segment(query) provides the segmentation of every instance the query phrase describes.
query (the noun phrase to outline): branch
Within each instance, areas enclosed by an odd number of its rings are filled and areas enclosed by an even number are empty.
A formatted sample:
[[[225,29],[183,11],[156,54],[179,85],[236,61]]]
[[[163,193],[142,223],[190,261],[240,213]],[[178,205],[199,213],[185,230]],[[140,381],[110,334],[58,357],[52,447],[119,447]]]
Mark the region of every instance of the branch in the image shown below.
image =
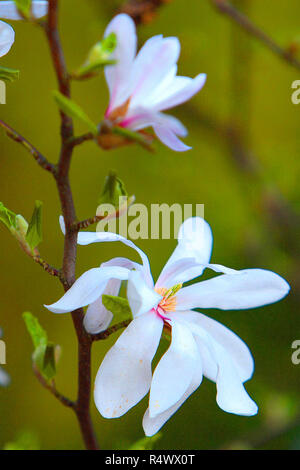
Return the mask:
[[[120,10],[120,12],[125,13],[131,16],[137,25],[143,23],[148,23],[154,18],[157,9],[165,4],[170,2],[171,0],[129,0]]]
[[[67,398],[59,392],[56,389],[54,380],[50,382],[47,381],[42,375],[38,369],[34,364],[33,366],[33,370],[35,375],[42,386],[46,389],[56,398],[65,406],[68,407],[75,409],[76,403]]]
[[[32,144],[16,131],[7,124],[4,121],[0,120],[0,125],[6,132],[9,137],[16,142],[21,144],[33,157],[40,166],[47,171],[51,172],[55,177],[56,173],[56,166],[49,162]]]
[[[73,147],[80,145],[85,142],[88,141],[94,140],[95,139],[95,135],[91,133],[87,133],[80,136],[71,138],[69,141],[69,145]]]
[[[270,50],[276,55],[280,57],[288,63],[296,68],[300,70],[300,61],[295,58],[291,50],[286,50],[282,48],[270,37],[262,30],[258,27],[245,15],[232,6],[227,0],[210,0],[213,6],[217,8],[219,12],[228,16],[234,21],[240,25],[243,29],[262,43]]]
[[[96,335],[92,335],[92,341],[96,341],[103,340],[107,339],[110,335],[120,330],[121,329],[125,328],[130,324],[132,320],[130,319],[131,320],[126,320],[115,325],[114,325],[106,330]]]

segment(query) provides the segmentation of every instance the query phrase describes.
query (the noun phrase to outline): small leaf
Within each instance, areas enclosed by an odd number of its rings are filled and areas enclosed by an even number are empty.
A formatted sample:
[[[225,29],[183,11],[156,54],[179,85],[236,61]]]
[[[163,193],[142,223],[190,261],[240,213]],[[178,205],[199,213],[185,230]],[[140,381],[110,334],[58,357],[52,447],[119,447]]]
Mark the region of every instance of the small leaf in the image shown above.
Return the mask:
[[[106,309],[108,310],[119,317],[130,318],[132,318],[132,313],[127,299],[121,297],[108,295],[102,295],[102,302]]]
[[[85,124],[95,136],[98,134],[98,129],[97,127],[82,109],[80,106],[70,99],[66,97],[58,91],[54,91],[53,94],[56,102],[61,111],[62,111],[67,115],[71,117],[79,120]]]
[[[151,437],[145,437],[139,440],[131,446],[128,450],[153,450],[156,443],[160,438],[161,440],[162,435],[161,433],[157,433],[157,434]]]
[[[127,199],[128,194],[126,190],[125,186],[123,182],[117,175],[114,171],[110,171],[110,173],[106,176],[103,190],[100,198],[98,202],[100,204],[111,204],[118,208],[119,206],[120,198]]]
[[[9,230],[18,228],[17,227],[16,218],[16,214],[10,210],[5,207],[1,201],[0,203],[0,220]]]
[[[14,0],[15,3],[17,8],[25,17],[29,17],[30,12],[31,10],[31,6],[32,0]]]
[[[95,44],[90,51],[86,61],[73,75],[73,77],[79,79],[88,78],[97,75],[101,71],[104,66],[108,65],[112,65],[116,63],[116,61],[109,58],[116,47],[117,43],[117,37],[115,33],[112,33],[104,39]]]
[[[32,339],[34,347],[37,348],[41,346],[45,346],[46,348],[48,340],[46,331],[42,328],[37,318],[29,312],[25,312],[24,314],[23,312],[23,318],[25,322],[28,331]]]
[[[42,370],[44,377],[48,380],[50,380],[55,377],[56,373],[56,346],[52,343],[48,343],[44,352],[43,362],[42,366]]]
[[[29,224],[28,229],[26,235],[26,240],[31,249],[34,250],[41,242],[43,238],[42,233],[42,205],[43,205],[41,201],[36,201],[35,206],[31,220]]]
[[[3,80],[8,82],[12,82],[18,79],[19,79],[19,70],[9,68],[1,66],[0,67],[0,80]]]

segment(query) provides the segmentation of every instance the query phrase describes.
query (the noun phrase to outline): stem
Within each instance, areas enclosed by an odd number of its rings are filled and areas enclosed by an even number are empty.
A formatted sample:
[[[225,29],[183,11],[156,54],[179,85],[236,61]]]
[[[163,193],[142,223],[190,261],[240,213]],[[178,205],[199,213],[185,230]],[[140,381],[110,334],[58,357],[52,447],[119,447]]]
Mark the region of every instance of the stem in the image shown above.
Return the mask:
[[[44,378],[36,366],[34,364],[33,369],[34,373],[37,378],[42,386],[46,389],[65,406],[68,407],[75,409],[76,403],[67,398],[59,392],[57,391],[54,380],[50,383],[45,379]]]
[[[77,248],[77,231],[71,230],[72,225],[76,222],[76,213],[69,178],[69,171],[72,157],[73,147],[70,143],[74,136],[72,119],[62,112],[60,112],[61,118],[61,148],[59,160],[55,177],[63,214],[66,226],[66,233],[64,243],[63,268],[62,267],[63,276],[66,282],[64,286],[66,292],[75,281],[75,275]],[[85,331],[83,325],[83,309],[78,309],[72,313],[72,318],[78,341],[78,392],[76,404],[74,408],[80,427],[83,438],[87,449],[94,450],[98,448],[91,420],[90,413],[91,369],[91,349],[92,341],[89,335]],[[66,97],[70,97],[70,83],[66,65],[58,31],[58,0],[49,0],[49,8],[48,21],[44,26],[48,40],[53,63],[56,74],[60,92]]]

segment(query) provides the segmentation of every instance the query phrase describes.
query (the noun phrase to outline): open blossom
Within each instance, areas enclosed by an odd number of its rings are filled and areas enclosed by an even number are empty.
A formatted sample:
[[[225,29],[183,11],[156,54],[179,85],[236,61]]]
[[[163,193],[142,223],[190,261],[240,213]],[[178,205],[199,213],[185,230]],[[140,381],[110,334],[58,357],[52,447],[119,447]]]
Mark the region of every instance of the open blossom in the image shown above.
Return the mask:
[[[254,368],[253,358],[246,344],[230,330],[214,320],[191,309],[198,308],[215,308],[223,310],[249,309],[276,302],[288,294],[289,286],[283,278],[273,272],[262,269],[236,270],[209,263],[213,241],[210,226],[201,218],[192,218],[185,221],[180,228],[177,246],[154,285],[147,256],[131,242],[117,234],[80,232],[78,242],[83,245],[95,242],[110,241],[121,241],[137,250],[142,259],[142,264],[134,263],[128,259],[116,258],[98,268],[92,269],[83,274],[60,300],[46,308],[58,314],[88,305],[89,326],[103,324],[106,328],[112,318],[101,303],[101,296],[111,283],[113,295],[117,295],[121,280],[128,280],[127,293],[133,316],[133,320],[105,356],[96,377],[94,400],[99,411],[105,418],[118,418],[134,406],[150,391],[149,406],[144,416],[143,425],[146,435],[150,436],[156,433],[184,402],[200,385],[204,376],[216,383],[218,406],[225,411],[240,415],[250,416],[257,413],[257,406],[244,389],[244,382],[251,378]],[[171,343],[167,352],[163,355],[153,373],[151,366],[164,328],[171,332]],[[184,287],[184,283],[201,275],[206,267],[222,275]]]
[[[0,20],[0,57],[6,55],[9,51],[15,39],[15,34],[13,28],[8,24]],[[23,20],[22,16],[19,14],[18,10],[14,1],[0,1],[0,18],[11,20]],[[32,1],[32,13],[34,17],[38,18],[42,17],[46,15],[48,10],[48,1]]]
[[[10,381],[10,378],[7,372],[2,368],[0,368],[0,385],[1,387],[5,387],[9,385]],[[1,327],[0,330],[0,340],[2,337],[3,333]]]
[[[176,151],[183,151],[191,149],[178,138],[187,136],[187,130],[179,120],[162,112],[185,102],[201,90],[206,80],[206,74],[197,75],[194,79],[182,76],[177,76],[177,63],[180,53],[180,43],[176,37],[165,38],[161,35],[155,36],[146,41],[146,42],[137,54],[137,41],[135,25],[132,19],[127,14],[119,14],[111,21],[106,30],[105,37],[112,33],[117,35],[117,46],[111,58],[116,60],[116,64],[105,67],[105,74],[110,94],[110,101],[105,117],[117,125],[136,131],[152,126],[156,135],[165,145]]]

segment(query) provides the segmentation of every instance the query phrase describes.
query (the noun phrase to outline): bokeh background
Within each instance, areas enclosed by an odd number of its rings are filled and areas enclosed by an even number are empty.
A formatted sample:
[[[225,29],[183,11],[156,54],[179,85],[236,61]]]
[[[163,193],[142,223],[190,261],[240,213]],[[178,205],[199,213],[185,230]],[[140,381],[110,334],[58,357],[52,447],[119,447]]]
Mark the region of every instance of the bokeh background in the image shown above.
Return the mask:
[[[156,449],[207,449],[248,447],[278,449],[300,448],[299,400],[300,396],[300,367],[291,362],[291,343],[300,337],[299,294],[300,272],[299,243],[299,197],[300,143],[299,120],[300,107],[291,103],[291,83],[300,77],[300,71],[272,53],[213,8],[210,0],[173,0],[160,9],[151,23],[139,27],[140,42],[157,33],[179,36],[182,46],[179,68],[180,74],[190,76],[206,71],[208,78],[206,86],[191,102],[173,111],[189,128],[188,142],[194,149],[186,154],[178,154],[159,144],[155,144],[156,152],[152,154],[135,145],[105,153],[93,143],[87,143],[76,150],[73,160],[71,177],[78,217],[82,219],[94,215],[104,178],[114,168],[138,201],[148,206],[152,203],[205,203],[205,215],[214,232],[213,261],[235,268],[258,267],[274,270],[287,279],[293,287],[290,296],[280,303],[256,310],[228,312],[212,311],[207,313],[235,331],[251,348],[257,365],[254,376],[246,387],[261,409],[256,417],[248,418],[225,414],[215,403],[215,385],[207,380],[164,427]],[[24,255],[8,231],[0,227],[0,320],[7,346],[7,370],[12,376],[11,387],[0,390],[0,448],[23,432],[31,432],[41,449],[82,449],[82,443],[74,416],[39,385],[31,370],[32,345],[21,315],[26,309],[38,316],[51,340],[61,345],[63,352],[57,379],[57,387],[70,397],[75,397],[77,350],[70,315],[53,316],[42,304],[54,302],[61,294],[60,284]],[[26,137],[52,161],[56,160],[59,147],[58,114],[51,93],[56,84],[45,38],[39,27],[15,21],[16,41],[11,52],[1,60],[0,64],[21,69],[20,80],[7,86],[7,105],[1,105],[0,117]],[[58,227],[59,203],[54,183],[49,175],[40,169],[24,149],[9,139],[0,131],[0,200],[8,207],[30,219],[35,199],[44,201],[44,241],[41,247],[42,254],[51,264],[61,266],[63,239]],[[69,70],[75,69],[82,63],[90,47],[101,38],[104,28],[122,2],[95,0],[61,0],[61,31]],[[241,0],[234,3],[284,47],[293,46],[297,55],[300,7],[298,0]],[[145,400],[119,420],[103,420],[92,403],[92,414],[101,447],[107,449],[129,446],[143,436],[141,421],[147,404]],[[73,96],[96,122],[102,119],[108,97],[105,80],[101,77],[73,85]],[[121,246],[108,245],[79,248],[77,274],[115,256],[136,256],[132,251]],[[176,244],[175,240],[139,240],[138,245],[150,255],[154,277],[158,274]],[[115,335],[109,341],[95,344],[93,354],[93,376],[110,345],[117,339]],[[87,130],[79,125],[75,128],[79,134]]]

